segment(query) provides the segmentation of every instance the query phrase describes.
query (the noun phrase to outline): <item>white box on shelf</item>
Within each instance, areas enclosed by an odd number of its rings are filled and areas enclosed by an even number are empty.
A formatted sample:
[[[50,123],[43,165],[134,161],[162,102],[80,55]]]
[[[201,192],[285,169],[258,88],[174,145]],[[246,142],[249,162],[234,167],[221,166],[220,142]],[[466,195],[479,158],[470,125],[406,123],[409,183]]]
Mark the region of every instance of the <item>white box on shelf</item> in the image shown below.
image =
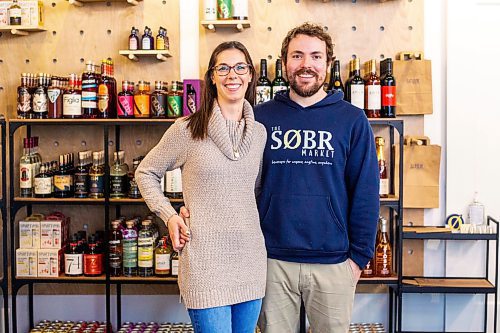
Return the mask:
[[[36,249],[40,248],[40,221],[23,221],[25,220],[19,222],[19,232],[20,248],[32,248]]]
[[[37,249],[16,249],[16,275],[19,277],[37,277]]]
[[[63,249],[38,249],[38,253],[37,266],[38,277],[58,277],[62,270]]]
[[[40,248],[45,249],[58,249],[62,248],[63,242],[63,220],[44,220],[40,222],[41,226],[41,241]]]

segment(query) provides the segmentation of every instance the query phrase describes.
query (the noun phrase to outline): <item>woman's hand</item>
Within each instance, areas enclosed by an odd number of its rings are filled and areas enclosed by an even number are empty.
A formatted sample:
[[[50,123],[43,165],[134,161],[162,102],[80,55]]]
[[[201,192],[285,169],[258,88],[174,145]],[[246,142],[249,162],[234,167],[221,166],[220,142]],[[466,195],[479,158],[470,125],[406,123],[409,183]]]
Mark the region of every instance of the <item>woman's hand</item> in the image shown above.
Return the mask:
[[[190,232],[188,227],[185,223],[183,218],[178,215],[174,215],[167,221],[167,226],[174,250],[178,252],[182,250],[187,242],[190,240]]]

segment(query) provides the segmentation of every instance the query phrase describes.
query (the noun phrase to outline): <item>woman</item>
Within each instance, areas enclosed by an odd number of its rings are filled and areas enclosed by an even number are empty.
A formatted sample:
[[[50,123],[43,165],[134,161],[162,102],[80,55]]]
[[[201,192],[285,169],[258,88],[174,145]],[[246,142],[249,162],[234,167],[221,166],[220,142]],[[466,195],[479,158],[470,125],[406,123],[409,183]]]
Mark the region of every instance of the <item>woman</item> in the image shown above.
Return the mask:
[[[254,192],[266,139],[266,131],[263,125],[255,121],[252,106],[254,102],[256,73],[249,53],[241,43],[233,41],[220,44],[212,53],[205,77],[205,86],[199,111],[184,119],[177,120],[167,131],[157,145],[149,152],[136,171],[137,182],[148,207],[165,221],[175,249],[180,251],[179,288],[196,332],[209,333],[253,333],[255,328],[265,290],[266,268],[266,255],[263,236],[260,227]],[[160,189],[160,182],[166,171],[175,169],[182,168],[184,201],[190,217],[184,221],[175,211]]]

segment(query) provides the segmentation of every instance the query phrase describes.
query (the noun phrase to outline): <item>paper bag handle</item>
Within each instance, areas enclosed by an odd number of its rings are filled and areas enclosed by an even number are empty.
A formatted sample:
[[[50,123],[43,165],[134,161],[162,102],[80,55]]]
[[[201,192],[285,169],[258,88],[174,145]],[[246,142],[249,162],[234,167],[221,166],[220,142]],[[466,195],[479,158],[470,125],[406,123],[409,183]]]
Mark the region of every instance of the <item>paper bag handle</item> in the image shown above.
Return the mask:
[[[417,145],[422,146],[420,145],[427,146],[431,144],[429,137],[425,136],[405,136],[404,140],[404,144],[407,145]]]
[[[406,61],[411,60],[423,60],[424,58],[424,53],[421,51],[413,51],[415,52],[407,51],[403,51],[399,53],[396,55],[397,60],[402,60]]]

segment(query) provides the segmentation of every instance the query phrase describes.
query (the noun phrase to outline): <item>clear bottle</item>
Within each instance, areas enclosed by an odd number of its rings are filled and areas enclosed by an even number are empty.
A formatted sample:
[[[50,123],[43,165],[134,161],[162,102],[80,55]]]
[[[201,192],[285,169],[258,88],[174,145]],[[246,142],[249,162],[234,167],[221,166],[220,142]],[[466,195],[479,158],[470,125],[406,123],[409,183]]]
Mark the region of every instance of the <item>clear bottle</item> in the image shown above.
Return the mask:
[[[124,151],[114,152],[114,163],[110,171],[110,198],[125,198],[128,193],[128,172],[129,170],[127,164],[124,163]]]
[[[22,73],[21,78],[21,85],[17,89],[17,118],[22,119],[28,119],[32,118],[31,94],[29,84],[29,77],[27,73]]]
[[[112,228],[109,240],[109,267],[111,276],[122,276],[123,252],[123,238],[122,233],[119,228],[121,222],[120,220],[116,220],[111,223]]]
[[[483,204],[478,201],[478,192],[475,192],[473,201],[468,207],[468,219],[470,224],[473,225],[483,225],[485,220],[485,208]]]
[[[389,195],[389,183],[386,160],[384,154],[384,149],[385,141],[383,137],[376,137],[375,139],[377,155],[379,170],[380,185],[379,190],[379,196],[382,198],[387,198]]]
[[[103,158],[104,152],[100,151],[101,152],[93,152],[92,157],[93,155],[93,162],[92,166],[89,171],[90,182],[89,191],[89,198],[104,198],[104,167]]]
[[[153,275],[153,267],[154,245],[153,234],[151,228],[151,220],[144,220],[141,225],[142,226],[138,234],[138,275],[142,277],[148,277]]]
[[[257,81],[256,92],[256,104],[263,103],[271,99],[271,93],[272,85],[267,75],[267,59],[260,59],[260,75]]]
[[[20,197],[31,197],[33,194],[34,172],[34,162],[31,155],[29,143],[29,138],[24,138],[23,143],[24,148],[23,149],[23,154],[20,159],[20,166],[19,164],[20,172]]]
[[[375,266],[376,276],[381,277],[387,277],[392,275],[392,250],[391,245],[389,240],[388,225],[387,220],[382,217],[379,219],[380,223],[380,237],[376,246],[375,253]]]
[[[82,247],[80,246],[78,238],[76,234],[71,237],[69,246],[66,251],[64,256],[65,266],[65,275],[75,277],[83,275],[83,265],[84,267],[83,258],[83,254]]]
[[[122,230],[123,239],[122,237],[123,245],[123,275],[129,277],[137,275],[137,263],[138,245],[137,247],[138,237],[137,232],[134,227],[135,223],[134,220],[127,220],[126,223],[126,229]]]
[[[167,240],[167,236],[164,236],[158,243],[158,245],[155,250],[155,264],[154,268],[155,272],[155,276],[162,277],[168,277],[171,273],[170,261],[173,250],[171,246],[170,247]]]

